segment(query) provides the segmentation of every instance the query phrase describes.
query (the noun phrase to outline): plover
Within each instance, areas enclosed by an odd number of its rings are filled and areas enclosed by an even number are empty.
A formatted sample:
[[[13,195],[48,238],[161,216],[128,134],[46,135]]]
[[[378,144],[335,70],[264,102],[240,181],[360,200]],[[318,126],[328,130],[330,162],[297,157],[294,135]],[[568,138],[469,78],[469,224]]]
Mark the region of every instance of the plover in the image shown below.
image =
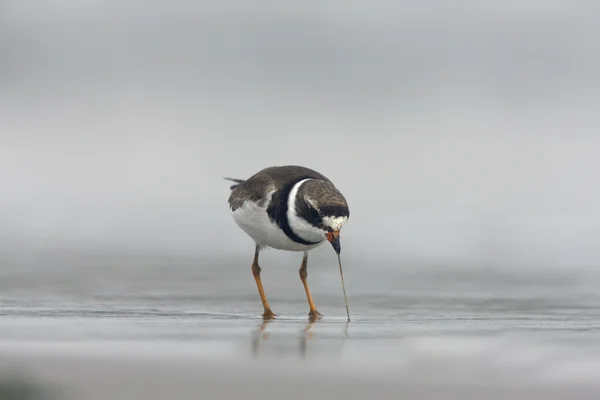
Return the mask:
[[[264,309],[263,318],[268,321],[276,316],[271,309],[267,300],[260,276],[261,270],[258,262],[260,250],[270,248],[304,253],[299,271],[300,277],[306,293],[310,310],[309,315],[310,319],[320,319],[321,315],[317,310],[307,283],[307,270],[308,252],[327,241],[331,244],[338,256],[348,320],[349,316],[342,273],[340,257],[340,230],[349,218],[349,209],[346,199],[327,177],[311,169],[300,166],[277,166],[263,169],[246,180],[226,178],[236,183],[231,187],[231,193],[228,201],[233,218],[239,227],[255,241],[254,259],[251,268]]]

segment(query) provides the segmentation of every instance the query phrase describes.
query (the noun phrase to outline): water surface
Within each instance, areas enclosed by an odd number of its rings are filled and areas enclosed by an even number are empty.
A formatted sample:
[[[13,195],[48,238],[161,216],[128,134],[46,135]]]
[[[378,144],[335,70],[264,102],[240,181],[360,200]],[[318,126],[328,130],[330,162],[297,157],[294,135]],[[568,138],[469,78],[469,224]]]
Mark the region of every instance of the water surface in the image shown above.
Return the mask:
[[[600,287],[597,275],[589,271],[503,271],[474,268],[395,268],[394,263],[375,271],[362,270],[349,263],[346,273],[352,321],[347,324],[337,272],[315,269],[308,279],[323,320],[309,324],[307,305],[296,270],[263,268],[266,291],[278,319],[265,324],[260,317],[260,303],[249,269],[227,264],[201,265],[200,260],[129,258],[125,268],[120,257],[60,257],[48,255],[26,259],[6,258],[1,273],[0,351],[4,374],[21,374],[42,388],[51,387],[65,398],[108,398],[129,392],[129,398],[163,398],[177,393],[178,398],[192,398],[200,390],[223,394],[272,387],[271,395],[300,396],[308,383],[321,391],[311,397],[331,397],[331,392],[356,399],[375,389],[391,397],[402,393],[419,398],[465,394],[464,390],[486,390],[487,397],[531,394],[548,398],[563,393],[585,395],[600,375]]]

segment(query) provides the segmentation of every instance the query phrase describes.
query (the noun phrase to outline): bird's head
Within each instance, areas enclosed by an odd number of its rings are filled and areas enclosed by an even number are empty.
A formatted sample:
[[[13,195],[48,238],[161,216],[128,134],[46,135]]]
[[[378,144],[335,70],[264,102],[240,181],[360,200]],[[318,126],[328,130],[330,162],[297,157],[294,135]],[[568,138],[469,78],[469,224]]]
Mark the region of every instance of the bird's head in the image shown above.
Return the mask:
[[[308,180],[299,187],[296,197],[295,206],[296,215],[304,221],[309,228],[313,235],[320,236],[320,240],[326,239],[330,242],[337,254],[340,254],[341,249],[340,242],[340,231],[342,227],[347,221],[349,217],[349,209],[346,200],[339,190],[330,182],[320,180]]]

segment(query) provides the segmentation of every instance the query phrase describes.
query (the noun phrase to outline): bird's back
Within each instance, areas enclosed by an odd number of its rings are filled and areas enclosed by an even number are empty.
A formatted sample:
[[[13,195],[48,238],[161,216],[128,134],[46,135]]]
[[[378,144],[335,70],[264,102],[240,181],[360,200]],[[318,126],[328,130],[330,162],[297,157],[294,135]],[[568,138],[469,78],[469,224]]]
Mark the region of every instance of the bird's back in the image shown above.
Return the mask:
[[[232,186],[229,201],[230,206],[233,212],[247,200],[258,202],[266,198],[267,193],[274,191],[273,196],[273,201],[277,200],[278,193],[287,186],[292,185],[297,182],[304,179],[317,179],[329,182],[328,178],[314,170],[300,166],[289,165],[285,166],[275,166],[266,168],[258,172],[246,180],[231,179],[238,184]]]

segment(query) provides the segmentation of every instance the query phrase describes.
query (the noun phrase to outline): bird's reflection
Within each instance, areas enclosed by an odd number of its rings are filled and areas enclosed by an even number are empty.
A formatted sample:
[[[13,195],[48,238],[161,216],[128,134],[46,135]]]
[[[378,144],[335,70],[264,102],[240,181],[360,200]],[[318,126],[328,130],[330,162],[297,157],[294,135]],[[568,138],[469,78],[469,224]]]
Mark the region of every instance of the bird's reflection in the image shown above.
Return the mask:
[[[301,357],[305,358],[307,353],[307,345],[308,341],[312,339],[314,335],[313,327],[317,321],[316,319],[311,319],[307,325],[306,325],[300,338],[300,346],[299,348]]]
[[[252,336],[252,352],[254,357],[258,357],[260,346],[262,341],[268,339],[269,333],[265,331],[268,325],[273,320],[264,320],[261,324],[257,330],[253,331]]]
[[[309,319],[307,324],[302,326],[301,330],[295,332],[298,334],[290,335],[288,333],[282,332],[276,335],[280,346],[282,342],[278,339],[285,339],[286,336],[290,336],[299,341],[298,346],[300,358],[305,358],[307,357],[310,344],[313,343],[313,348],[316,340],[317,325],[321,322],[319,318]],[[278,324],[277,320],[266,320],[261,322],[257,329],[253,330],[252,335],[252,353],[255,358],[259,357],[262,345],[271,338],[271,334],[267,328],[273,323]],[[346,322],[343,332],[343,342],[348,338],[348,332],[349,322]],[[332,347],[328,347],[328,351],[332,351]],[[271,346],[279,347],[275,343]],[[331,341],[331,338],[326,339]],[[283,322],[286,324],[290,322]],[[341,352],[341,347],[339,349]]]

